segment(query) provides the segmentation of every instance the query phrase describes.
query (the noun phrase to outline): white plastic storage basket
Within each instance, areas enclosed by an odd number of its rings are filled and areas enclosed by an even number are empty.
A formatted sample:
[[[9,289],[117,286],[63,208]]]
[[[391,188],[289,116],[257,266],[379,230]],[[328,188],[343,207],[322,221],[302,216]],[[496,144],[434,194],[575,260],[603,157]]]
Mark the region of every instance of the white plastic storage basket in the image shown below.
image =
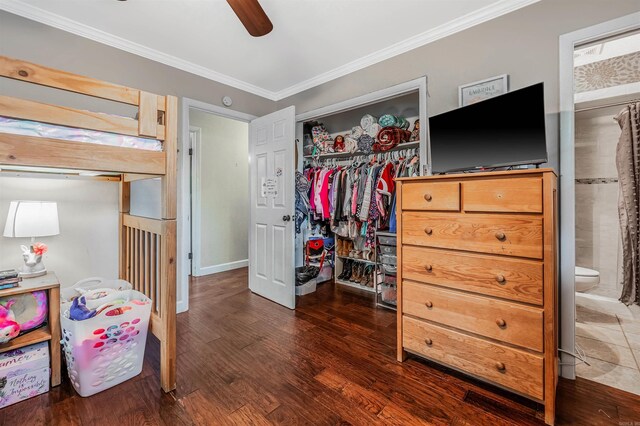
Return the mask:
[[[141,373],[152,302],[144,294],[131,289],[131,284],[122,280],[107,281],[98,277],[79,282],[70,289],[65,289],[61,309],[61,324],[63,332],[63,344],[69,377],[76,391],[83,397],[89,396],[119,384]],[[118,290],[118,296],[129,301],[105,309],[94,317],[81,321],[75,321],[68,318],[70,299],[77,294],[77,288],[92,290],[107,288]]]

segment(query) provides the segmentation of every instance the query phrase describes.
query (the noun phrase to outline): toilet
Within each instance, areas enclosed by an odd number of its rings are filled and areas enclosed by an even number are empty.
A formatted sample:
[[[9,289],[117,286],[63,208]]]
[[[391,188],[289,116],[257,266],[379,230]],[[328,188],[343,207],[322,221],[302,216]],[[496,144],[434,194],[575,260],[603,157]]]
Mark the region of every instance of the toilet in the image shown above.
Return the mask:
[[[578,292],[584,292],[589,290],[593,288],[599,284],[600,279],[599,272],[591,269],[577,266],[575,268],[575,290]]]

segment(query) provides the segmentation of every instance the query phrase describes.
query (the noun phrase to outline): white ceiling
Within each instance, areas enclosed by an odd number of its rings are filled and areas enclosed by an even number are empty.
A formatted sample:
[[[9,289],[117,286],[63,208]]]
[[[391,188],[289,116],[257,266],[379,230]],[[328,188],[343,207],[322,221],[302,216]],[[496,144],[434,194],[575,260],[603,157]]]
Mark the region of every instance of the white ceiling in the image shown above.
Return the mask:
[[[247,33],[225,0],[0,0],[0,8],[169,65],[272,99],[278,100],[378,62],[525,6],[539,0],[259,0],[274,25],[274,30],[262,38],[253,38]]]

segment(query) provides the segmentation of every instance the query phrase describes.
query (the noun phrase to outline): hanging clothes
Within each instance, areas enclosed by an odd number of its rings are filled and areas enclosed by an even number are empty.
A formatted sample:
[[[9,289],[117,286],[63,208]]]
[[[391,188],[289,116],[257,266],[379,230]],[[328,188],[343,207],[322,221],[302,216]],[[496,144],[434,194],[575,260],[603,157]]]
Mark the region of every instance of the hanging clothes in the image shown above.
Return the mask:
[[[346,167],[340,166],[309,167],[303,172],[309,183],[309,216],[312,225],[321,224],[352,238],[363,237],[367,248],[375,244],[375,230],[380,229],[388,229],[390,225],[395,226],[395,178],[417,175],[419,160],[415,155],[409,159],[386,160],[387,156],[382,161],[373,156],[369,162],[355,162]]]

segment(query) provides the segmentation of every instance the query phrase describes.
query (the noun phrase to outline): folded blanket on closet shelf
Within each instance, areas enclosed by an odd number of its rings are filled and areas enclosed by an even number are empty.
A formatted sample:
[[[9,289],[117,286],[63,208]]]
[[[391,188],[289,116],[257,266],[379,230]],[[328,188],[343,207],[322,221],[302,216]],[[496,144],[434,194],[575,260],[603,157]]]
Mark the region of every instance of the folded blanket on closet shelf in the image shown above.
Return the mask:
[[[360,124],[364,132],[368,133],[370,132],[373,125],[378,123],[378,122],[377,118],[369,114],[365,114],[361,119]]]

